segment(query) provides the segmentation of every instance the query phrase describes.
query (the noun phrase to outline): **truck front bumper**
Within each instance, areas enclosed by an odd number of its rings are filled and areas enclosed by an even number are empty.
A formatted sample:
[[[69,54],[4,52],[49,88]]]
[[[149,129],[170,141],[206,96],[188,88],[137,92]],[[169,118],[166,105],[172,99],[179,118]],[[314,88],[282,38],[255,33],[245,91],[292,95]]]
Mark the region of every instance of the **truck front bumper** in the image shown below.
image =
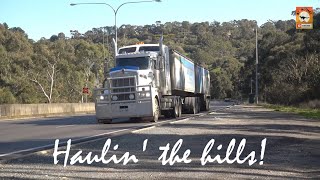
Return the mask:
[[[96,103],[95,107],[96,111],[96,115],[97,119],[104,119],[125,118],[145,117],[149,117],[153,116],[152,103],[151,98],[150,101],[131,102],[125,103],[126,102],[120,103]]]

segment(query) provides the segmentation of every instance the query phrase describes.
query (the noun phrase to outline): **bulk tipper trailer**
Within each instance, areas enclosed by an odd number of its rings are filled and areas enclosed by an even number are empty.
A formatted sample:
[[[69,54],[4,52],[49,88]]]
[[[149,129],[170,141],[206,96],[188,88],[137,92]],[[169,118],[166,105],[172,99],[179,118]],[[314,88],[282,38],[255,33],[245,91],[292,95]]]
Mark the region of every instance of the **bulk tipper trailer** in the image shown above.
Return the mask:
[[[178,52],[167,47],[160,42],[159,44],[140,44],[128,46],[120,48],[116,57],[116,64],[114,68],[110,69],[103,84],[103,88],[95,89],[96,100],[95,104],[97,121],[100,123],[109,123],[115,118],[148,118],[152,121],[157,122],[160,115],[167,117],[180,117],[182,112],[196,114],[202,110],[205,111],[209,110],[210,94],[210,76],[208,70],[196,64],[190,59]]]

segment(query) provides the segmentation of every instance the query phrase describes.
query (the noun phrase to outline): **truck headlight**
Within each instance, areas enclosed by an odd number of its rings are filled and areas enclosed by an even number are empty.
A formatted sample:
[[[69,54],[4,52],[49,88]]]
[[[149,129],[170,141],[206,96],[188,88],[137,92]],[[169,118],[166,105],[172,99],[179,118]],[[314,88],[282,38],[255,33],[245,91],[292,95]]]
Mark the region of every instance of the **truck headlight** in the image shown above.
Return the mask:
[[[146,94],[146,97],[150,97],[150,93],[148,91]]]
[[[133,100],[135,96],[133,95],[135,94],[130,94],[129,97],[130,100]]]
[[[140,99],[141,98],[145,98],[146,97],[146,93],[142,92],[140,93],[139,94]]]
[[[109,100],[109,96],[107,95],[99,95],[97,98],[98,101],[108,101]]]
[[[113,95],[112,98],[113,101],[117,101],[118,99],[119,98],[115,95]]]

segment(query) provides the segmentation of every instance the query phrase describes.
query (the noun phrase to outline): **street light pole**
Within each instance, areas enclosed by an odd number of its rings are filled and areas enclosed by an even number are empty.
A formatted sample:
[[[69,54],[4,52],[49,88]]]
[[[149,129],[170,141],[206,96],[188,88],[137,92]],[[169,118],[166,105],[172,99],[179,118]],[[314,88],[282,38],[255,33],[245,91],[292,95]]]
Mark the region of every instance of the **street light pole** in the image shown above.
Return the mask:
[[[256,104],[258,104],[258,38],[257,34],[258,28],[258,23],[256,26],[256,90],[255,88],[256,94],[255,92],[256,100]]]
[[[115,30],[115,42],[116,46],[115,48],[117,49],[118,38],[117,35],[117,14],[119,9],[123,6],[127,4],[145,3],[148,2],[161,2],[161,0],[148,0],[144,1],[132,1],[123,3],[120,5],[115,9],[114,7],[107,3],[73,3],[69,4],[72,6],[79,5],[91,4],[92,5],[96,4],[97,5],[106,5],[108,6],[113,10],[114,14]]]

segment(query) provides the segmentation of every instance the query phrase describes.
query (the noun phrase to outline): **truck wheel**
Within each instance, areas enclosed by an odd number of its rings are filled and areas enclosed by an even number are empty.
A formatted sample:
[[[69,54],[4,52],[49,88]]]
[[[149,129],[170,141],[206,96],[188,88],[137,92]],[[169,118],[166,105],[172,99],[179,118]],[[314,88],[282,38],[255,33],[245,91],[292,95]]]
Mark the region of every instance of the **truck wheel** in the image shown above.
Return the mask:
[[[180,98],[178,98],[176,104],[175,102],[175,106],[172,111],[172,117],[174,118],[181,117],[182,106]]]
[[[197,113],[196,104],[196,97],[185,97],[184,106],[184,111],[188,113],[195,114]]]
[[[156,111],[153,112],[153,116],[151,122],[157,122],[159,117],[160,112],[159,103],[158,105],[158,100],[156,99],[154,99],[155,104],[154,102],[153,107],[153,109]]]
[[[206,109],[206,98],[202,96],[201,96],[199,100],[200,100],[199,104],[200,102],[200,111],[205,111]]]
[[[179,116],[179,101],[175,103],[174,111],[173,116],[175,118]]]
[[[190,106],[189,97],[185,97],[184,99],[184,103],[182,109],[183,107],[183,111],[186,113],[189,113],[190,111]]]
[[[191,97],[191,102],[190,104],[191,108],[191,112],[192,114],[196,114],[200,112],[200,101],[199,97]]]
[[[200,113],[201,108],[201,104],[200,99],[199,97],[196,97],[197,113]]]
[[[182,102],[180,98],[179,101],[179,106],[178,117],[181,117],[182,113]]]
[[[192,97],[191,100],[191,113],[193,114],[197,114],[197,108],[198,110],[197,105],[196,97]]]
[[[209,111],[210,105],[210,100],[208,99],[206,99],[206,106],[205,110],[208,111]]]

